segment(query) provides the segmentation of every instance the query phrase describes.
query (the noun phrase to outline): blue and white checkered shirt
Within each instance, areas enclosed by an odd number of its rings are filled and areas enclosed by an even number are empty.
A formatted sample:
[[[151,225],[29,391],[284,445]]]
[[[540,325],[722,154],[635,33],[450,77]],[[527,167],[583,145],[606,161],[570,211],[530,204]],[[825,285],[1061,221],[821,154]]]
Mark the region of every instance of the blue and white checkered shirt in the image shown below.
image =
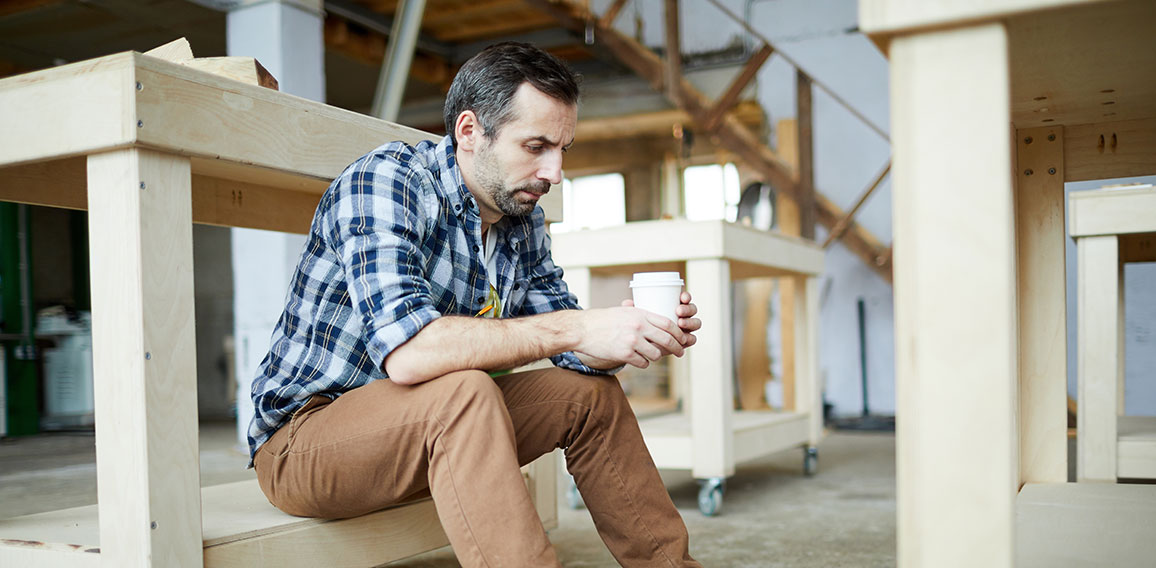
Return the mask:
[[[270,348],[251,386],[255,412],[248,434],[251,455],[313,395],[332,397],[387,376],[381,369],[387,355],[441,315],[473,316],[487,302],[488,284],[482,250],[481,219],[477,203],[464,184],[455,159],[453,141],[448,135],[437,144],[427,141],[412,146],[399,142],[387,143],[351,164],[324,192],[313,219],[303,255],[291,281],[284,310],[272,334]],[[524,217],[505,217],[490,229],[497,230],[497,287],[505,318],[578,308],[550,254],[550,244],[541,207]],[[606,374],[582,364],[572,352],[550,357],[555,365],[589,374]]]

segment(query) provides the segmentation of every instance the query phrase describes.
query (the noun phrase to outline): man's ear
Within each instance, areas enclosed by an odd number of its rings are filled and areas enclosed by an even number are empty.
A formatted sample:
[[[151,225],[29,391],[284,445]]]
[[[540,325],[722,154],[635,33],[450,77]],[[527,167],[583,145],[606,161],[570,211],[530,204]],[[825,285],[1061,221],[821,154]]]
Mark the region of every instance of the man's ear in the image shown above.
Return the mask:
[[[467,151],[474,151],[479,143],[484,133],[481,125],[475,113],[471,110],[467,110],[460,113],[455,122],[455,136],[458,148]]]

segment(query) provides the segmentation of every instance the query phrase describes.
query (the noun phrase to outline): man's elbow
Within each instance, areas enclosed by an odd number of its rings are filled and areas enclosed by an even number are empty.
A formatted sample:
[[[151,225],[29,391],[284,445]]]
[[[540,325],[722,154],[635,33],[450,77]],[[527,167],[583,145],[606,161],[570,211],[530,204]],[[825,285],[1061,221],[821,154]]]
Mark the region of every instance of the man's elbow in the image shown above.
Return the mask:
[[[383,363],[383,370],[390,380],[396,384],[407,385],[414,385],[429,380],[420,372],[420,368],[411,361],[404,352],[399,352],[400,348],[389,355]]]

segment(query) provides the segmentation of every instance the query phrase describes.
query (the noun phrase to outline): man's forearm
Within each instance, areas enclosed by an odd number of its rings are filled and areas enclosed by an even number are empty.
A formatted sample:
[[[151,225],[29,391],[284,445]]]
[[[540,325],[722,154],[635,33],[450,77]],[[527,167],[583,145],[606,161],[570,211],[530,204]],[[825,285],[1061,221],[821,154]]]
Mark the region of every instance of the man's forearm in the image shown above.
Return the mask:
[[[408,341],[397,348],[385,359],[384,370],[395,383],[416,384],[456,371],[470,369],[491,370],[512,368],[573,349],[577,340],[572,319],[578,315],[578,311],[560,311],[528,317],[507,319],[472,318],[460,316],[445,316],[432,321]]]

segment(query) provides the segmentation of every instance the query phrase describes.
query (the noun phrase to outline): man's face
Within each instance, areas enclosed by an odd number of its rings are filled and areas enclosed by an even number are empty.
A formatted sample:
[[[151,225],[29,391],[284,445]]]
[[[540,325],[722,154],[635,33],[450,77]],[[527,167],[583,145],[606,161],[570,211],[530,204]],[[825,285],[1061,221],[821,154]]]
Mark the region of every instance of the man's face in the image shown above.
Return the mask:
[[[513,216],[522,216],[530,213],[541,196],[548,192],[551,184],[560,183],[562,178],[562,156],[573,140],[577,111],[575,105],[569,105],[542,93],[525,82],[517,90],[513,102],[514,118],[501,127],[497,138],[482,137],[475,155],[473,174],[480,205],[490,213]]]

